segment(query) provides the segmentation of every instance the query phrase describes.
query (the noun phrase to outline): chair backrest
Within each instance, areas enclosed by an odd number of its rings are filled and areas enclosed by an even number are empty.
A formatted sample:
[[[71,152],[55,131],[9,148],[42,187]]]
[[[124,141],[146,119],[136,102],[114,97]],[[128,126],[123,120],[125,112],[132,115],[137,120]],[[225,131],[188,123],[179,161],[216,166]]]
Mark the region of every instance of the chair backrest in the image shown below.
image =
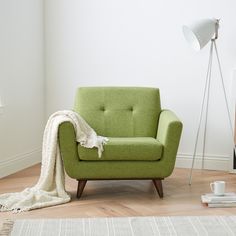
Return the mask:
[[[83,88],[78,88],[75,101],[74,111],[78,112],[97,133],[99,135],[110,137],[156,137],[158,121],[161,108],[160,102],[159,89],[155,88],[129,87],[81,87]]]

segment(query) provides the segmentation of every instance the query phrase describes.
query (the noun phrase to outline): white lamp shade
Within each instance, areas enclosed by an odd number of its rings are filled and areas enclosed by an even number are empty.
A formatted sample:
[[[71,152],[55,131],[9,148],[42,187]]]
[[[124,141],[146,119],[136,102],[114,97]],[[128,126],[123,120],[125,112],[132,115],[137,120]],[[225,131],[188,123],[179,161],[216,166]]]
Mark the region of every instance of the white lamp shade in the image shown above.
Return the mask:
[[[202,19],[188,26],[184,25],[183,28],[183,33],[186,39],[191,46],[192,47],[196,50],[200,50],[211,40],[214,35],[216,31],[216,27],[217,21],[216,19]]]

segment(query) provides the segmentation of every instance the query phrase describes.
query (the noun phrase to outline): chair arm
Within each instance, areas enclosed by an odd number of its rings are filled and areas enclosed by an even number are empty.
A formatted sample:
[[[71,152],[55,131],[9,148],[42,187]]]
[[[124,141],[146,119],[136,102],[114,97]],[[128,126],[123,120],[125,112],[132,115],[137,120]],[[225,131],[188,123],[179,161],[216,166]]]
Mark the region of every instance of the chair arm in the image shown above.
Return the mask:
[[[157,139],[163,144],[164,148],[162,158],[165,163],[169,163],[170,170],[171,169],[175,168],[174,167],[176,157],[180,139],[182,131],[182,123],[175,114],[171,111],[167,110],[163,110],[160,115],[159,120],[157,135]]]
[[[61,124],[60,124],[58,132],[58,139],[60,150],[61,157],[64,163],[64,166],[66,171],[69,176],[73,176],[74,175],[73,170],[75,170],[74,166],[78,165],[79,157],[77,148],[77,144],[75,131],[73,125],[68,121]]]

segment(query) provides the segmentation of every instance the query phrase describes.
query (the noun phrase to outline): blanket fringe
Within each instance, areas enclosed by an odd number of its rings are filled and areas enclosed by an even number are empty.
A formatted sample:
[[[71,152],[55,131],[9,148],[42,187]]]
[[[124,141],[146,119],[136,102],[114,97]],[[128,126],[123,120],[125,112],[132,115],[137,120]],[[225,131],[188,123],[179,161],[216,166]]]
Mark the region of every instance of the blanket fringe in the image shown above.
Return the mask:
[[[3,221],[2,225],[0,225],[0,236],[9,236],[12,230],[14,223],[14,221],[9,219],[7,219]]]
[[[8,208],[5,206],[0,204],[0,212],[12,211],[14,213],[19,213],[27,210],[24,209],[18,208]],[[1,233],[0,235],[1,236]]]

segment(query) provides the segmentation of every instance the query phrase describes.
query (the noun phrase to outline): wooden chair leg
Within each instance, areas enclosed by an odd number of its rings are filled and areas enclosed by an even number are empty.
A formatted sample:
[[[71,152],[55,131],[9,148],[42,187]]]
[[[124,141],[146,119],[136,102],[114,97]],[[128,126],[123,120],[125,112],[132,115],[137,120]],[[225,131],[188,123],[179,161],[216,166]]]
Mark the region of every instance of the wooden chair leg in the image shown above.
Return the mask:
[[[77,198],[80,198],[83,192],[85,186],[87,182],[87,180],[78,180],[77,196]]]
[[[162,179],[152,179],[153,183],[154,184],[160,198],[163,198],[163,192],[162,183]]]

